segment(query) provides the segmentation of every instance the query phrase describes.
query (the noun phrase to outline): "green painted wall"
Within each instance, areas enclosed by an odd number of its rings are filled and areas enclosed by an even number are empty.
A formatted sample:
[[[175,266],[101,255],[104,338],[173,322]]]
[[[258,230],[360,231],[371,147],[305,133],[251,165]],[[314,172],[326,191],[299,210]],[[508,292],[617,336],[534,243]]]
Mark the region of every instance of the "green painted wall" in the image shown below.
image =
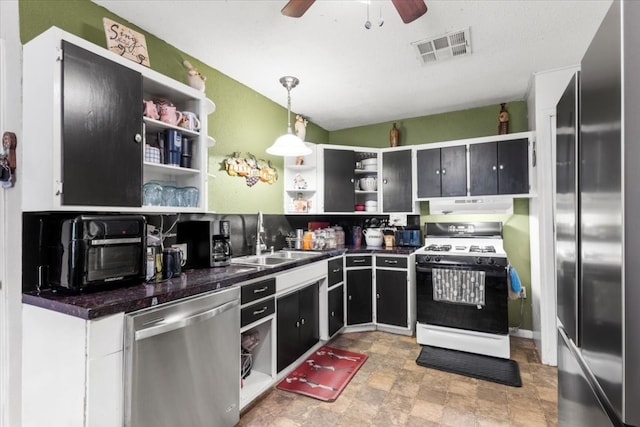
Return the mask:
[[[207,78],[206,95],[216,103],[217,109],[208,119],[209,133],[218,143],[209,150],[209,171],[212,176],[209,180],[209,209],[223,213],[254,213],[259,210],[272,214],[283,213],[283,179],[272,185],[259,183],[252,187],[246,186],[244,178],[229,177],[219,166],[226,156],[234,152],[251,153],[272,162],[282,174],[282,158],[267,155],[265,150],[286,128],[286,109],[229,77],[206,65],[138,27],[88,0],[19,0],[21,40],[24,44],[53,25],[103,47],[107,47],[101,18],[107,17],[145,34],[152,69],[184,83],[187,75],[181,63],[186,58]],[[396,120],[401,133],[400,146],[492,135],[497,133],[497,116],[500,107],[496,105],[422,117]],[[528,208],[528,200],[518,200],[515,204],[513,216],[472,216],[448,217],[429,216],[427,202],[421,205],[421,222],[440,220],[501,220],[504,224],[504,242],[512,263],[518,270],[530,296],[530,282]],[[312,142],[386,148],[392,122],[384,123],[329,132],[312,123],[308,125],[306,139]],[[526,102],[508,102],[507,108],[510,113],[510,132],[527,131]],[[520,319],[518,302],[510,302],[510,324],[517,325]],[[522,324],[523,329],[531,329],[531,304],[527,299]],[[280,82],[274,81],[274,85],[280,86]],[[283,102],[286,94],[283,88]]]
[[[209,134],[217,140],[216,145],[209,149],[209,171],[214,177],[209,177],[209,210],[225,213],[254,213],[259,210],[272,214],[283,213],[283,179],[272,185],[260,182],[249,188],[243,178],[229,176],[223,171],[219,171],[219,165],[226,156],[234,152],[241,152],[243,156],[249,152],[259,158],[271,161],[281,174],[283,162],[281,157],[267,155],[265,151],[277,137],[286,131],[287,110],[265,97],[181,51],[129,22],[88,0],[19,0],[21,40],[24,44],[53,25],[105,48],[106,41],[101,18],[106,17],[145,34],[152,69],[187,84],[187,75],[181,61],[188,59],[198,71],[207,77],[206,95],[216,103],[216,112],[208,117]],[[310,122],[307,128],[307,140],[319,143],[329,143],[329,132]],[[286,91],[282,88],[282,101],[286,101]],[[282,87],[278,81],[273,81],[274,86]]]
[[[428,116],[397,120],[395,122],[400,131],[400,145],[412,145],[494,135],[497,135],[499,105],[450,112]],[[392,126],[393,121],[372,125],[352,128],[330,132],[330,143],[334,144],[384,148],[389,146],[389,132]],[[514,101],[507,103],[506,107],[510,114],[509,133],[528,131],[526,101]]]

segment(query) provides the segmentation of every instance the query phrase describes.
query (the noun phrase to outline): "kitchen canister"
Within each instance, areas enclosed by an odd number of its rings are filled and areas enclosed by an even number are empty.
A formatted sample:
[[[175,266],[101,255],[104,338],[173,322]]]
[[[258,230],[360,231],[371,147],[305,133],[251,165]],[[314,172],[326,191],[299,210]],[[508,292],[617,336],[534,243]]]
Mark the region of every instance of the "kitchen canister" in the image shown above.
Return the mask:
[[[179,131],[171,129],[167,129],[165,132],[164,144],[165,154],[165,164],[176,166],[180,166],[182,149],[182,133]]]

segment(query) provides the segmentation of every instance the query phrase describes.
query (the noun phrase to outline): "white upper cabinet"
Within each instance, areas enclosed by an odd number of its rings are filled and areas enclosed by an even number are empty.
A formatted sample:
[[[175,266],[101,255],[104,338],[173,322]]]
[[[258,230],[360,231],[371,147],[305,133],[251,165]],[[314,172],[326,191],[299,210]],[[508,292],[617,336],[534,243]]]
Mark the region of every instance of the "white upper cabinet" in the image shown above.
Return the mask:
[[[62,30],[53,27],[24,45],[23,96],[24,137],[23,152],[23,211],[133,211],[154,213],[189,212],[207,211],[207,148],[209,140],[207,129],[207,116],[215,110],[215,104],[201,92]],[[200,125],[188,130],[179,122],[171,123],[144,116],[144,101],[167,102],[175,106],[177,120],[185,112],[191,112]]]

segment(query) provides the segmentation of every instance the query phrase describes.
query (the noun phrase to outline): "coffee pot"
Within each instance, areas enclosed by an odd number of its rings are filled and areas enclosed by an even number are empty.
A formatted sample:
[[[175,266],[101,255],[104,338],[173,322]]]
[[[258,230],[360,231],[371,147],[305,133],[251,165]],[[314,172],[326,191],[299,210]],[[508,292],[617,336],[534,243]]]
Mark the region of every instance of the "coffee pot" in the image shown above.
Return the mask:
[[[232,252],[230,241],[230,225],[229,221],[213,221],[212,228],[212,238],[211,261],[211,267],[217,267],[228,266],[230,263]]]

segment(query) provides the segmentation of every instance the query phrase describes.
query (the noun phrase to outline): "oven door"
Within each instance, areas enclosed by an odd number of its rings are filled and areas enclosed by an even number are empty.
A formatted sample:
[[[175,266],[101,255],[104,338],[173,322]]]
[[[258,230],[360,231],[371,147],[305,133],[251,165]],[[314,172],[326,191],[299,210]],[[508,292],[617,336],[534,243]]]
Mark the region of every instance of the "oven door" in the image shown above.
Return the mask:
[[[424,264],[416,264],[417,311],[417,319],[418,323],[496,334],[508,334],[508,294],[507,269],[503,267],[456,265]],[[445,269],[451,272],[484,272],[484,304],[470,304],[466,302],[454,302],[442,300],[434,300],[433,268],[440,269]]]

